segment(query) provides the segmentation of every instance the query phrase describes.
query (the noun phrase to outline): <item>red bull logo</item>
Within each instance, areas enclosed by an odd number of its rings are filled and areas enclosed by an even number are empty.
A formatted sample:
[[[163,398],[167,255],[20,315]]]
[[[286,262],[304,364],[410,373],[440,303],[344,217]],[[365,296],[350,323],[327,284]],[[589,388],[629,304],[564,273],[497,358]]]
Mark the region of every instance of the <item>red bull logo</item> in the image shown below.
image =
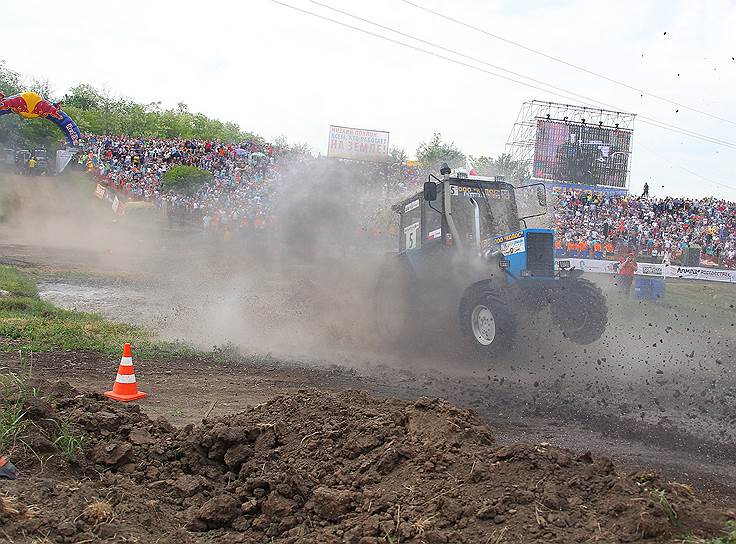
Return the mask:
[[[6,98],[5,99],[4,94],[0,93],[0,111],[11,111],[18,114],[28,113],[28,106],[26,101],[21,95],[17,95]]]
[[[59,120],[63,120],[63,115],[60,111],[60,104],[54,104],[42,98],[36,92],[24,92],[7,98],[0,92],[0,112],[7,111],[11,111],[27,119],[32,119],[40,117],[47,118],[53,118]]]
[[[44,118],[54,123],[63,131],[68,143],[72,146],[78,146],[81,135],[78,127],[68,115],[61,110],[61,104],[49,102],[34,92],[25,92],[7,97],[0,91],[0,116],[12,113],[14,113],[26,119]]]

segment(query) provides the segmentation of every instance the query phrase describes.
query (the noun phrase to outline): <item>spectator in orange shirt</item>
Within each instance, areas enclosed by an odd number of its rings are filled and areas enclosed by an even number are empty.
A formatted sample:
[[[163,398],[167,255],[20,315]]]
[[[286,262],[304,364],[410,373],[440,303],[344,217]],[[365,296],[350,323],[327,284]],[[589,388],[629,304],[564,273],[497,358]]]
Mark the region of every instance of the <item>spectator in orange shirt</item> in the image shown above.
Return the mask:
[[[635,259],[634,253],[629,253],[628,258],[621,257],[618,272],[621,290],[628,296],[631,290],[631,286],[633,282],[634,275],[637,269],[637,263]]]

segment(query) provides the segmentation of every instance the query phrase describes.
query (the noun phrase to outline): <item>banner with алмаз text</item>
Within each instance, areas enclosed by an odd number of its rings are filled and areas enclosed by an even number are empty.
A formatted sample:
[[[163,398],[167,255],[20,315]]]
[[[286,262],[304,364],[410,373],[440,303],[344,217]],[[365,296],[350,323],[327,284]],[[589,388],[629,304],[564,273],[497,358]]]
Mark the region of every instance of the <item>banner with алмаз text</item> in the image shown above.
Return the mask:
[[[638,263],[636,274],[646,276],[712,281],[726,283],[736,283],[736,270],[711,268],[707,267],[686,267],[682,266],[644,263]],[[617,274],[619,263],[615,261],[610,261],[590,259],[556,259],[556,261],[569,261],[572,267],[586,272],[595,273]]]

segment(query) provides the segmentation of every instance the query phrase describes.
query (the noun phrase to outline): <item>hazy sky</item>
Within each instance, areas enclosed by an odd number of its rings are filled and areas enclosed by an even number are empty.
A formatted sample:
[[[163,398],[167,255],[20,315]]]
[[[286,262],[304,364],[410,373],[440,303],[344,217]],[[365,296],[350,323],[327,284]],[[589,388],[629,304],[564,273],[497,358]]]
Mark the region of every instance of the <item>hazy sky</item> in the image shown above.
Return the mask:
[[[161,1],[110,3],[70,0],[61,7],[57,2],[9,3],[3,10],[1,55],[15,71],[50,80],[58,96],[78,82],[88,82],[140,101],[187,102],[192,110],[236,123],[269,139],[284,134],[290,142],[307,142],[315,152],[325,153],[329,124],[389,130],[392,144],[405,148],[412,157],[418,143],[438,131],[470,155],[495,155],[502,153],[522,102],[533,99],[573,102],[544,91],[529,88],[300,13],[267,0],[186,3]],[[641,115],[733,143],[731,147],[698,140],[637,122],[633,143],[631,190],[638,193],[648,180],[653,194],[716,195],[736,200],[736,96],[736,2],[727,0],[679,1],[674,0],[601,2],[532,0],[418,0],[414,2],[625,83],[730,121],[720,121],[583,73],[420,10],[399,0],[318,0],[326,4],[479,59]],[[286,3],[427,49],[431,47],[354,20],[306,0],[282,0]],[[498,70],[434,49],[438,53],[493,71]]]

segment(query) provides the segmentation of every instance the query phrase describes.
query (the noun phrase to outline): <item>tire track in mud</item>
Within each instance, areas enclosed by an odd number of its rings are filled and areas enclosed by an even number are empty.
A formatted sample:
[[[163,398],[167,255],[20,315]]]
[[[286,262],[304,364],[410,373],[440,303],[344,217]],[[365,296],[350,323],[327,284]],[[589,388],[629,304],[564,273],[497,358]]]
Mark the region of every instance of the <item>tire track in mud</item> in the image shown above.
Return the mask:
[[[398,373],[392,369],[382,369],[357,380],[366,388],[373,393],[410,400],[422,396],[440,396],[459,406],[473,409],[496,427],[505,441],[549,442],[558,446],[612,456],[629,465],[639,467],[656,467],[666,471],[670,477],[696,484],[706,489],[716,497],[721,495],[730,500],[736,496],[736,467],[732,466],[736,454],[736,445],[691,433],[686,430],[638,421],[581,407],[567,398],[565,403],[549,398],[532,402],[527,390],[512,392],[507,389],[477,386],[469,380],[444,376],[415,374],[406,372]]]

